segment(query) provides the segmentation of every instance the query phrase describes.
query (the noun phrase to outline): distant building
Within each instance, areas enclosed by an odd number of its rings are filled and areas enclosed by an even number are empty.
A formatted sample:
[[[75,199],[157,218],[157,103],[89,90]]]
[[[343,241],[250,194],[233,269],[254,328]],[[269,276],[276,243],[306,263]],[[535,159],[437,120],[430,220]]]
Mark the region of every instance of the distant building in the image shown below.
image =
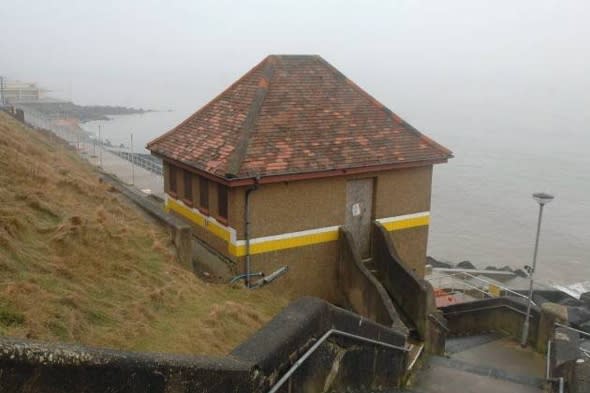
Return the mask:
[[[47,90],[41,88],[35,83],[16,81],[11,81],[0,77],[0,100],[3,100],[3,103],[8,104],[12,103],[33,102],[39,101]]]
[[[371,221],[379,221],[390,232],[398,253],[404,263],[420,275],[424,275],[429,218],[433,164],[446,162],[453,155],[450,151],[420,133],[368,94],[319,56],[295,55],[273,55],[266,58],[222,93],[175,128],[149,143],[146,148],[164,161],[166,208],[193,224],[194,235],[226,258],[241,265],[248,253],[252,259],[252,271],[270,272],[283,265],[290,266],[287,276],[300,291],[330,299],[331,283],[336,278],[338,253],[337,240],[340,226],[349,227],[362,257],[371,255]],[[249,233],[246,233],[246,208],[250,217]]]

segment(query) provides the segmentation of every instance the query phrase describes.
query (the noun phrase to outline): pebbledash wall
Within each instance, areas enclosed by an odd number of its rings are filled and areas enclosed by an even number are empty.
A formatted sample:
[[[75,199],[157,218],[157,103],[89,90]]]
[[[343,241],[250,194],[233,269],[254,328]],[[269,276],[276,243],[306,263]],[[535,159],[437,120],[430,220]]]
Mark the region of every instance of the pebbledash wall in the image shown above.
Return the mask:
[[[250,194],[250,248],[252,271],[263,271],[267,274],[282,266],[288,265],[289,273],[281,279],[297,285],[288,285],[293,295],[313,295],[338,303],[341,295],[338,287],[337,270],[339,227],[345,224],[346,190],[346,180],[366,178],[374,178],[373,205],[372,217],[387,229],[402,261],[420,277],[424,275],[431,197],[432,165],[426,165],[361,175],[332,177],[265,184],[261,184]],[[165,161],[165,187],[166,195],[165,208],[184,218],[192,224],[194,234],[225,257],[237,263],[237,270],[241,273],[243,258],[246,252],[244,211],[246,187],[228,187],[228,213],[226,218],[218,217],[218,186],[213,180],[209,180],[208,192],[209,210],[198,209],[199,191],[199,176],[194,173],[191,181],[193,201],[184,200],[184,176],[182,170],[176,170],[176,192],[171,194],[168,176],[171,164]]]

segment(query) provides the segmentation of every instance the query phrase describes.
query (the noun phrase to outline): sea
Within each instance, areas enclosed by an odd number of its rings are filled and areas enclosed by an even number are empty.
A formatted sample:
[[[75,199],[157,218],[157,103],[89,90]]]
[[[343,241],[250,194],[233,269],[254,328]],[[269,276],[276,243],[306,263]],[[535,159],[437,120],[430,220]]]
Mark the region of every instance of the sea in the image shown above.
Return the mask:
[[[436,259],[454,262],[468,260],[481,269],[490,266],[520,268],[532,262],[539,207],[532,197],[533,192],[549,192],[556,198],[544,208],[536,273],[536,278],[547,284],[564,285],[590,280],[590,114],[588,101],[556,99],[548,92],[522,88],[506,91],[505,86],[488,85],[484,94],[472,87],[471,94],[454,95],[449,89],[441,97],[417,94],[393,98],[408,103],[396,112],[426,134],[452,150],[455,156],[448,163],[437,165],[434,169],[428,254]],[[129,145],[133,134],[134,151],[140,152],[150,140],[171,129],[198,108],[112,117],[110,121],[90,122],[82,125],[88,132],[97,134],[100,123],[103,137],[115,145]]]

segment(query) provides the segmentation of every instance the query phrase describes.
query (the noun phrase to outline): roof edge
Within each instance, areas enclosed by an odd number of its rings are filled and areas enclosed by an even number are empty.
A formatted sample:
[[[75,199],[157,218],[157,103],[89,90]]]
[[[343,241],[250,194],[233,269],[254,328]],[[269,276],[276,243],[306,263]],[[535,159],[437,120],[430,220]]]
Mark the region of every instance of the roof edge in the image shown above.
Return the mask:
[[[211,100],[207,102],[201,107],[190,115],[184,120],[182,122],[163,134],[150,141],[146,144],[145,148],[151,151],[151,146],[155,144],[172,133],[178,129],[183,126],[195,116],[208,107],[222,98],[223,95],[259,69],[266,61],[272,57],[272,55],[269,55],[235,81],[232,83]]]
[[[448,162],[448,159],[453,157],[416,161],[412,161],[401,163],[384,164],[360,167],[333,169],[306,172],[265,175],[258,176],[258,174],[249,177],[235,178],[228,178],[213,174],[186,163],[168,157],[154,153],[152,154],[162,159],[182,168],[196,173],[204,177],[232,188],[256,184],[269,184],[290,181],[307,180],[352,175],[359,175],[375,173],[386,171],[434,165]]]
[[[364,89],[354,82],[321,56],[316,56],[319,61],[320,61],[328,67],[338,76],[346,81],[350,86],[363,95],[377,107],[380,108],[389,115],[392,120],[405,127],[419,138],[432,147],[440,151],[450,159],[452,156],[452,151],[428,137],[422,133],[383,104]]]

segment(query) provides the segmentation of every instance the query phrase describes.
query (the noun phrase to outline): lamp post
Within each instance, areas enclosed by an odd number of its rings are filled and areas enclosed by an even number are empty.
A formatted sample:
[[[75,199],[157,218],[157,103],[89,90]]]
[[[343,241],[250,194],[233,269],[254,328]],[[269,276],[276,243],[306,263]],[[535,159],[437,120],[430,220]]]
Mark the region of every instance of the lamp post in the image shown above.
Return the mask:
[[[529,332],[529,323],[533,292],[534,274],[536,267],[536,262],[538,251],[539,240],[543,209],[545,204],[550,202],[555,198],[551,195],[546,193],[533,193],[533,198],[539,203],[539,211],[535,244],[532,268],[530,274],[530,283],[528,297],[527,309],[523,325],[521,341],[521,346],[526,348]]]

